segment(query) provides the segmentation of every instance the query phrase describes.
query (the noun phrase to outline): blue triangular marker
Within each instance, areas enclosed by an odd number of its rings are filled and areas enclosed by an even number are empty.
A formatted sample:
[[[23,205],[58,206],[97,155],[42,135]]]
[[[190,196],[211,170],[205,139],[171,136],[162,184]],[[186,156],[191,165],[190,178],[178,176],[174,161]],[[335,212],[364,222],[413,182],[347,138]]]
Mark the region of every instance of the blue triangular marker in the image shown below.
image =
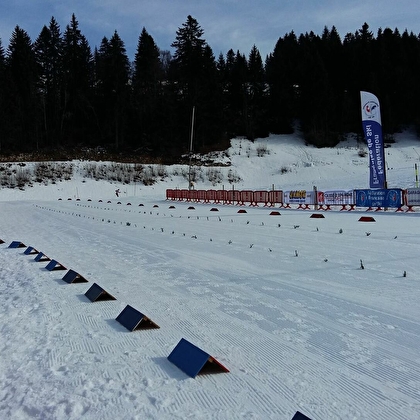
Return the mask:
[[[116,300],[116,298],[111,295],[107,292],[100,286],[96,283],[94,283],[88,290],[85,294],[86,297],[93,302],[97,301],[112,300]]]
[[[27,246],[22,243],[23,242],[18,241],[14,241],[7,247],[10,248],[21,248]]]
[[[311,420],[310,418],[301,413],[302,412],[297,411],[293,417],[292,420]]]
[[[206,365],[206,373],[229,372],[227,368],[222,365],[215,359],[207,353],[183,338],[180,341],[168,357],[168,360],[174,364],[190,377],[195,378],[203,369]]]
[[[141,329],[160,328],[160,327],[143,314],[134,308],[129,305],[127,305],[121,313],[117,316],[116,320],[120,323],[126,328],[130,331],[138,330]]]
[[[24,252],[25,255],[36,254],[38,254],[38,252],[34,247],[30,246],[28,246],[26,250]]]
[[[49,261],[50,261],[50,258],[46,256],[46,255],[41,252],[40,252],[35,256],[34,260],[38,262]]]
[[[50,271],[57,270],[65,270],[66,268],[58,262],[55,260],[51,260],[47,265],[45,268]]]
[[[62,279],[64,281],[70,284],[72,283],[76,283],[89,282],[85,278],[73,270],[69,269],[69,270],[64,276]]]

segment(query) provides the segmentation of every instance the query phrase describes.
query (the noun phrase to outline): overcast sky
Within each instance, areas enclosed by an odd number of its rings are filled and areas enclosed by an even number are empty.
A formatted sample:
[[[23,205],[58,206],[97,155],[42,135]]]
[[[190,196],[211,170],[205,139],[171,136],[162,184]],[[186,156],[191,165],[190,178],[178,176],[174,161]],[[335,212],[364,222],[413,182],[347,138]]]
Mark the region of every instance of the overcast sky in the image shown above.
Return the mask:
[[[419,0],[382,0],[378,1],[342,0],[133,0],[0,0],[0,37],[3,47],[7,49],[11,35],[16,25],[27,31],[33,42],[37,38],[43,26],[48,25],[52,16],[57,20],[63,33],[74,12],[79,24],[79,28],[88,40],[92,50],[99,45],[104,36],[110,38],[116,30],[125,44],[129,58],[133,60],[140,32],[144,26],[160,49],[173,51],[170,46],[175,39],[176,32],[186,21],[188,14],[196,19],[204,32],[203,37],[212,49],[217,59],[219,53],[225,54],[231,48],[248,56],[251,49],[255,43],[263,58],[273,50],[277,40],[293,30],[297,35],[311,31],[320,35],[325,27],[335,26],[342,39],[349,32],[355,33],[366,21],[376,36],[378,28],[398,28],[402,33],[405,29],[418,35],[420,31],[420,7]]]

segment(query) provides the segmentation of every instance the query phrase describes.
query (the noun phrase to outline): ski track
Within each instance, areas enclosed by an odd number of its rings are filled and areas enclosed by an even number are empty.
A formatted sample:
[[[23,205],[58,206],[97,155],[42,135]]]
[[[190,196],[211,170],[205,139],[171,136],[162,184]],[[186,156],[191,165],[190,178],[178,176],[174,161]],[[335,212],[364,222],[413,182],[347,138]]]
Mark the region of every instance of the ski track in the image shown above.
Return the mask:
[[[1,226],[3,236],[32,245],[88,278],[90,283],[68,285],[61,281],[63,272],[49,272],[20,250],[0,249],[0,260],[15,261],[22,280],[17,284],[8,282],[7,270],[0,270],[0,296],[5,302],[0,314],[9,321],[1,326],[2,354],[11,354],[6,370],[1,373],[0,413],[24,419],[43,415],[49,418],[78,418],[83,415],[108,419],[122,418],[183,418],[185,404],[201,418],[249,418],[288,419],[298,408],[316,419],[336,418],[338,412],[346,419],[387,419],[414,418],[420,409],[420,360],[417,355],[420,332],[417,309],[412,308],[402,315],[392,304],[381,310],[381,295],[371,301],[362,297],[379,286],[391,290],[397,283],[377,257],[364,260],[382,281],[345,295],[359,279],[363,282],[362,272],[358,270],[359,256],[376,241],[383,241],[387,238],[363,237],[367,226],[346,227],[359,217],[357,213],[340,215],[345,231],[339,236],[337,221],[332,228],[324,220],[310,221],[308,212],[286,212],[279,218],[266,216],[269,209],[249,209],[250,214],[236,215],[236,208],[221,207],[218,216],[208,216],[209,206],[193,205],[201,210],[190,216],[184,206],[171,213],[166,209],[134,208],[66,202],[27,204],[30,217],[13,227]],[[165,359],[181,336],[203,347],[231,369],[231,374],[200,377],[192,381]],[[127,303],[137,306],[161,326],[160,330],[129,333],[114,320]],[[390,254],[412,273],[419,269],[416,260],[406,255],[411,246],[419,248],[420,240],[407,231],[399,234],[406,238]],[[16,360],[13,353],[25,339],[25,329],[40,328],[35,342],[24,345],[33,349],[30,361]],[[117,301],[92,303],[83,295],[94,281],[116,297]],[[48,382],[31,395],[23,395],[31,370],[48,372]],[[326,293],[324,270],[336,270],[342,275]],[[328,255],[328,241],[333,234],[337,261],[323,263],[322,258]],[[308,270],[294,271],[294,249],[299,250],[299,258],[307,258]],[[344,238],[360,236],[361,248],[356,255]],[[323,248],[318,255],[309,252],[308,236],[320,238],[314,241]],[[11,413],[9,402],[21,397],[21,413]],[[293,232],[292,243],[282,243],[280,234],[286,229]],[[103,368],[105,361],[113,363],[117,375]],[[266,264],[262,273],[253,262],[255,257]],[[329,406],[332,393],[340,396],[335,407]],[[237,264],[228,264],[244,256],[248,257],[239,269]],[[66,389],[66,400],[60,393],[55,397],[55,389]],[[41,407],[37,406],[37,398],[52,403]],[[164,391],[174,386],[178,390],[173,395]],[[414,290],[407,284],[407,298]],[[200,307],[201,299],[206,299],[206,307]],[[206,382],[204,390],[196,386]],[[247,407],[239,405],[246,398]]]

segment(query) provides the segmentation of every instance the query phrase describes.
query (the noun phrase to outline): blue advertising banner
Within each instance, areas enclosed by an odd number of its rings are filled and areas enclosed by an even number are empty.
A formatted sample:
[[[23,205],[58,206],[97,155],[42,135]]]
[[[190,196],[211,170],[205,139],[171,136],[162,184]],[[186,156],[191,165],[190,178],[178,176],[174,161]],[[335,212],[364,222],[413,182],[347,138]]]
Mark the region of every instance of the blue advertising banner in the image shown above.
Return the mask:
[[[376,207],[399,208],[402,204],[402,189],[367,189],[365,190],[355,190],[356,204],[357,207]]]
[[[385,158],[384,151],[380,110],[379,102],[377,97],[371,93],[367,92],[361,91],[362,119],[363,128],[369,152],[370,184],[370,188],[386,188]]]

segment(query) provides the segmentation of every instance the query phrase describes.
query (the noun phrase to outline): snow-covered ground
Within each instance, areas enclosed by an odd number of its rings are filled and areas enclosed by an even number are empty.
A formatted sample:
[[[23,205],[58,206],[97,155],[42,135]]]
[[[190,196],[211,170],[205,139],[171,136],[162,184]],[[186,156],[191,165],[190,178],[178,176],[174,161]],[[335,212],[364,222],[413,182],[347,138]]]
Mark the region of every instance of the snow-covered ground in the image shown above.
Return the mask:
[[[169,167],[167,179],[152,186],[115,184],[79,178],[76,173],[72,181],[20,190],[0,189],[0,257],[0,418],[9,419],[291,419],[298,410],[314,420],[341,419],[420,419],[420,213],[370,212],[376,222],[366,223],[357,221],[364,212],[323,212],[324,218],[311,218],[313,211],[280,209],[281,216],[269,215],[273,208],[245,208],[246,213],[238,213],[238,206],[198,204],[165,201],[165,188],[186,188],[186,180]],[[235,189],[312,189],[368,188],[368,159],[359,157],[355,140],[349,140],[334,149],[316,149],[288,136],[275,136],[253,143],[236,139],[224,159],[232,164],[221,171],[234,170],[241,179]],[[396,136],[397,143],[386,149],[389,186],[405,188],[415,186],[414,164],[419,162],[420,142],[407,132]],[[231,372],[190,378],[166,359],[182,337],[199,347],[228,368]],[[21,249],[7,248],[15,240],[37,249],[88,279],[89,283],[67,284],[61,279],[67,271],[50,271]],[[158,324],[161,328],[129,332],[114,319],[128,303]],[[95,281],[117,300],[91,303],[84,295]],[[215,188],[205,180],[197,182],[196,189]],[[259,158],[257,148],[269,151]],[[122,193],[118,200],[114,192],[118,187]]]

